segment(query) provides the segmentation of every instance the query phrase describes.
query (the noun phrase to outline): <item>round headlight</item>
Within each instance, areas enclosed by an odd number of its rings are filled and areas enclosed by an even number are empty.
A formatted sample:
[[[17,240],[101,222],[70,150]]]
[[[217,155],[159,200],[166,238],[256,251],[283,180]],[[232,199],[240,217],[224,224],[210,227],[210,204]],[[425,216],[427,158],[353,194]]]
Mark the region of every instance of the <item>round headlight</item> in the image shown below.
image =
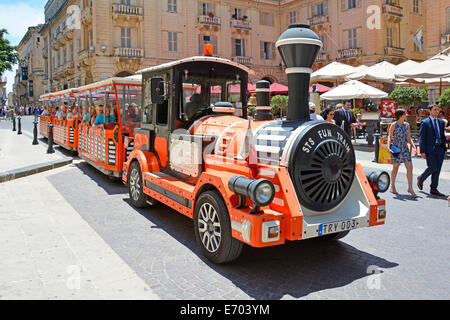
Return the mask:
[[[388,173],[384,172],[380,174],[378,178],[377,185],[379,192],[386,192],[388,189],[390,185],[390,177]]]
[[[265,179],[259,179],[261,180],[254,181],[250,187],[250,192],[251,196],[250,199],[257,205],[263,207],[269,205],[273,201],[275,194],[275,189],[272,183]]]

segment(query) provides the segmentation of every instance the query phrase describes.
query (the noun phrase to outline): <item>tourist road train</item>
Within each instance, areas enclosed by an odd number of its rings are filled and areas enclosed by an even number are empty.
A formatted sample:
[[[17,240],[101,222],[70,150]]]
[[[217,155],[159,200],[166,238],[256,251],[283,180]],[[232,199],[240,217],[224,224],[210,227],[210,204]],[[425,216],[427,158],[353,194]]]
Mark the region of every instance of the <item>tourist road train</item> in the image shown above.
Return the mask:
[[[384,225],[386,217],[385,201],[378,196],[389,188],[390,180],[386,172],[365,172],[360,164],[356,162],[354,149],[350,139],[341,128],[325,121],[311,121],[309,113],[309,86],[313,63],[322,46],[320,39],[307,25],[291,25],[280,37],[276,45],[286,67],[289,89],[289,104],[286,119],[273,119],[270,110],[269,87],[266,81],[257,82],[257,112],[253,119],[247,118],[248,76],[254,71],[230,60],[205,55],[178,60],[139,71],[134,77],[109,79],[82,87],[42,96],[42,101],[48,106],[77,105],[85,109],[99,104],[113,109],[115,121],[105,125],[93,126],[80,118],[71,121],[55,120],[53,116],[41,116],[40,131],[43,136],[48,136],[48,124],[54,124],[56,143],[67,149],[78,152],[79,156],[108,176],[121,177],[128,188],[131,204],[138,208],[162,203],[193,220],[196,240],[207,259],[218,264],[233,261],[239,257],[245,244],[258,248],[279,245],[289,241],[317,238],[340,239],[354,229]]]

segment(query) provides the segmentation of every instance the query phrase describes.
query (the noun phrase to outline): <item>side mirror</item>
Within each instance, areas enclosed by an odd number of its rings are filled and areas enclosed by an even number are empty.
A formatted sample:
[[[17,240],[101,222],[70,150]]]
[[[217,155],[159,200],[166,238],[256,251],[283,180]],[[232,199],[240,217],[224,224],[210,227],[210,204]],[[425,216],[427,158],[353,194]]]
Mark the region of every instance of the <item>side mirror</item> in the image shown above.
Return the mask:
[[[164,79],[160,77],[155,77],[151,79],[151,99],[152,103],[161,104],[166,100],[165,96],[164,87]]]

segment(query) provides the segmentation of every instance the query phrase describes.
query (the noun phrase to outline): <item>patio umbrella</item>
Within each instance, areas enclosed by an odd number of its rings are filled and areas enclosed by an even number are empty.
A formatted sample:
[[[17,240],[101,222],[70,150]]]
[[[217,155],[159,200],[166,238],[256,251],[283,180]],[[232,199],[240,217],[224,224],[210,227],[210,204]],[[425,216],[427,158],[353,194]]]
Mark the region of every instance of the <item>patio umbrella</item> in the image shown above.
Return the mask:
[[[316,84],[316,88],[320,93],[321,94],[325,93],[329,91],[334,88],[330,88],[330,87],[319,84]],[[309,89],[309,93],[311,93],[313,89],[312,85]]]
[[[358,69],[352,66],[337,62],[333,62],[318,70],[311,74],[311,81],[315,82],[320,81],[335,81],[342,80],[346,77],[358,71]]]
[[[396,76],[400,78],[410,79],[419,78],[427,79],[434,78],[443,78],[450,77],[450,57],[444,54],[439,54],[419,64],[415,67],[405,71],[397,71]]]
[[[361,70],[360,71],[348,76],[345,80],[360,80],[382,82],[393,82],[395,78],[396,66],[386,61],[382,61],[382,62]]]
[[[270,85],[270,94],[273,95],[287,95],[288,93],[288,87],[284,85],[278,83],[274,83]],[[256,91],[256,84],[249,84],[248,87],[248,92],[251,93],[255,93]]]
[[[356,80],[351,80],[337,87],[322,95],[321,94],[321,99],[328,100],[338,100],[357,99],[380,98],[384,98],[389,95],[385,92],[373,87]]]

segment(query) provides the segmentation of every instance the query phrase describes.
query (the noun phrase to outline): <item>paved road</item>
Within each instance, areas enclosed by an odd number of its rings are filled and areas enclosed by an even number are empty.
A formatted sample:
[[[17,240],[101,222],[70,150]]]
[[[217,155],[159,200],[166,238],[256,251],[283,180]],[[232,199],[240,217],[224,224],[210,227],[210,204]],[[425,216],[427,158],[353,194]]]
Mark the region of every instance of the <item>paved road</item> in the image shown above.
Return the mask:
[[[352,231],[343,241],[331,243],[314,240],[292,242],[283,246],[261,249],[245,247],[242,257],[234,263],[222,266],[213,265],[203,258],[196,244],[192,221],[164,206],[139,210],[132,207],[129,202],[126,188],[119,182],[113,182],[82,161],[76,160],[73,166],[55,171],[45,177],[62,197],[140,278],[162,299],[381,299],[450,299],[450,270],[447,265],[450,258],[449,250],[450,210],[446,200],[436,199],[421,191],[420,198],[414,200],[405,194],[397,196],[388,193],[383,195],[387,201],[388,217],[386,226]],[[446,161],[440,189],[450,194],[449,165]],[[396,189],[406,194],[406,177],[400,172]],[[357,152],[357,157],[366,166],[370,166],[371,154]],[[417,172],[423,165],[422,160],[414,159]]]

